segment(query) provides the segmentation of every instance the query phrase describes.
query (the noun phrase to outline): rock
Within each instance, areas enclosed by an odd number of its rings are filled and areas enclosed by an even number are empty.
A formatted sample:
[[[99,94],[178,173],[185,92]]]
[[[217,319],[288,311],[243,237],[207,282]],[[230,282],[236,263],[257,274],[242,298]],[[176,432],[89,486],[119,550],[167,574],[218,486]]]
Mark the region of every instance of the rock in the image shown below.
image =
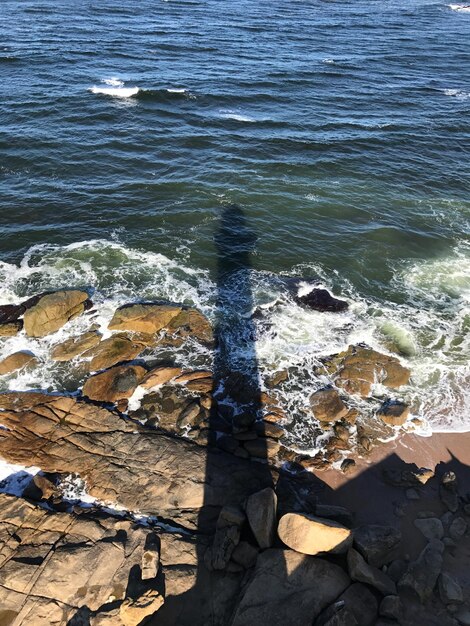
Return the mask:
[[[115,334],[110,337],[102,341],[95,347],[83,353],[82,357],[91,358],[89,365],[90,371],[96,371],[109,368],[119,363],[132,360],[138,356],[146,347],[145,343],[130,337],[124,334]]]
[[[352,459],[348,458],[343,460],[341,464],[340,469],[344,474],[349,473],[354,470],[355,466],[356,468],[356,462]]]
[[[452,603],[459,604],[464,601],[462,589],[458,582],[449,574],[442,572],[438,579],[438,586],[440,598],[444,604],[448,604]]]
[[[38,366],[38,361],[36,357],[31,353],[26,351],[19,351],[8,356],[1,361],[0,362],[0,375],[5,375],[26,367],[30,368]]]
[[[468,607],[464,606],[460,608],[454,613],[455,620],[456,618],[458,622],[461,626],[470,626],[470,611]]]
[[[7,323],[0,323],[0,337],[8,337],[17,335],[23,328],[23,324],[22,320],[17,320],[19,321],[15,321]]]
[[[326,388],[315,392],[310,397],[310,406],[316,419],[322,422],[331,422],[340,420],[348,413],[348,409],[344,404],[341,399],[338,392],[332,388]]]
[[[458,486],[456,475],[450,471],[445,473],[442,477],[439,489],[439,495],[442,502],[450,511],[455,513],[458,509],[459,505]]]
[[[230,502],[240,502],[253,493],[271,484],[273,479],[264,465],[247,461],[217,450],[207,450],[183,439],[176,439],[161,432],[147,429],[106,409],[72,397],[37,393],[12,393],[0,394],[1,423],[6,427],[0,430],[0,456],[8,462],[26,466],[38,465],[44,472],[77,473],[86,482],[88,494],[101,500],[146,515],[157,515],[163,519],[172,519],[174,523],[193,528],[202,511],[207,511],[208,519],[206,533],[214,529],[209,524],[213,510]]]
[[[238,545],[235,548],[232,554],[232,560],[240,565],[245,569],[252,568],[255,564],[257,559],[258,553],[258,549],[246,541],[240,541]]]
[[[353,580],[367,584],[375,588],[384,595],[396,595],[396,587],[394,582],[383,572],[379,569],[367,563],[360,553],[352,548],[348,551],[347,559],[349,574]]]
[[[441,520],[437,518],[425,518],[423,519],[416,519],[414,522],[414,526],[419,529],[424,536],[429,540],[434,539],[442,539],[444,535],[444,529]]]
[[[182,368],[178,367],[160,366],[151,369],[141,382],[141,386],[148,389],[167,383],[171,380],[182,374]]]
[[[396,584],[405,572],[407,568],[407,563],[402,559],[396,559],[390,563],[387,567],[386,573]]]
[[[443,542],[433,539],[428,544],[422,551],[417,559],[409,564],[407,570],[398,583],[400,588],[407,588],[413,590],[423,602],[430,597],[436,584],[438,577],[441,572],[443,560],[442,554],[444,550]]]
[[[388,400],[379,408],[377,415],[383,422],[391,426],[400,426],[405,423],[409,415],[409,407],[403,402],[395,400]]]
[[[190,336],[208,344],[214,339],[211,326],[207,319],[197,310],[180,305],[172,305],[147,303],[125,305],[117,309],[109,325],[109,329],[145,333],[153,336],[160,331],[164,330],[173,335],[177,335],[183,338]]]
[[[149,533],[146,538],[144,549],[141,560],[141,576],[142,580],[148,580],[156,578],[158,573],[160,562],[160,541],[156,534]]]
[[[262,420],[255,423],[255,431],[258,436],[263,437],[269,437],[273,439],[281,439],[285,434],[285,430],[280,426],[276,424]]]
[[[399,470],[395,469],[389,469],[383,470],[383,478],[387,483],[397,487],[420,487],[426,483],[434,474],[431,469],[423,468]]]
[[[23,492],[22,497],[34,500],[49,499],[49,498],[58,494],[56,487],[49,479],[42,475],[36,474],[32,479]]]
[[[334,520],[343,525],[347,527],[352,527],[353,523],[353,514],[347,509],[343,507],[334,505],[316,504],[314,510],[314,512],[317,517],[330,519]]]
[[[315,626],[352,626],[356,624],[359,626],[374,626],[376,622],[378,603],[373,593],[364,585],[360,583],[352,583],[336,600],[332,605],[322,612],[315,622]]]
[[[275,387],[288,380],[288,373],[285,369],[280,371],[276,372],[269,377],[266,382],[267,387],[271,389]]]
[[[206,550],[204,557],[204,562],[209,570],[222,570],[226,568],[232,555],[234,548],[238,545],[240,538],[240,527],[236,524],[220,526],[218,523],[216,532],[212,546]]]
[[[308,293],[304,295],[295,297],[296,302],[314,310],[322,312],[341,312],[348,309],[348,304],[346,301],[335,298],[325,289],[314,288]]]
[[[124,625],[125,626],[137,626],[141,623],[143,619],[154,614],[164,603],[164,599],[158,591],[153,589],[149,589],[136,599],[126,598],[120,606],[120,617]]]
[[[246,626],[256,624],[268,624],[272,626],[285,626],[290,623],[299,626],[310,626],[323,609],[330,605],[349,585],[349,578],[340,567],[318,558],[309,557],[287,550],[269,549],[259,555],[254,571],[235,612],[232,626]]]
[[[96,331],[89,331],[79,336],[71,338],[55,346],[51,353],[51,359],[58,361],[68,361],[98,345],[101,340],[101,334]]]
[[[406,498],[411,501],[415,501],[420,500],[420,495],[418,491],[416,489],[412,488],[408,488],[405,492]]]
[[[461,517],[457,517],[451,522],[449,529],[449,535],[454,541],[459,542],[465,534],[467,530],[467,522]]]
[[[343,553],[347,551],[352,542],[352,531],[332,520],[324,519],[301,513],[287,513],[280,519],[278,527],[278,533],[279,537],[284,544],[295,551],[305,554],[312,555],[328,552],[329,553]]]
[[[95,520],[88,513],[76,514],[49,512],[22,499],[0,493],[0,541],[2,556],[0,567],[0,614],[4,620],[10,614],[10,620],[3,623],[33,624],[39,626],[68,623],[83,606],[90,611],[97,611],[111,599],[118,602],[125,601],[132,569],[140,566],[146,538],[150,531],[136,525],[132,521],[118,520],[103,516]],[[135,602],[142,596],[139,589],[135,589]],[[155,581],[148,581],[149,588]]]
[[[249,440],[244,442],[244,447],[251,456],[262,459],[270,459],[276,455],[280,448],[280,442],[267,438],[259,438],[257,439]]]
[[[383,598],[380,604],[379,611],[380,615],[386,618],[393,619],[398,621],[402,618],[403,609],[401,599],[396,595],[390,595]]]
[[[89,302],[87,293],[79,290],[71,290],[69,291],[59,291],[42,296],[35,305],[25,311],[24,316],[24,329],[27,335],[33,337],[43,337],[57,331],[69,321],[82,314],[86,309]]]
[[[251,495],[247,500],[245,509],[249,524],[257,542],[261,549],[269,548],[273,545],[276,534],[276,523],[277,497],[272,488],[266,488]]]
[[[390,560],[390,556],[401,541],[401,533],[396,527],[381,525],[364,525],[354,529],[354,546],[362,555],[370,565],[377,567],[381,567]]]
[[[363,346],[349,346],[347,351],[336,356],[327,367],[337,371],[336,384],[349,393],[356,394],[366,397],[370,394],[372,384],[377,382],[394,389],[408,383],[410,376],[410,371],[402,365],[396,357],[389,356]]]
[[[82,392],[84,396],[96,401],[114,403],[121,399],[130,398],[133,394],[139,383],[147,373],[146,369],[140,366],[132,365],[119,365],[89,377],[85,382]]]

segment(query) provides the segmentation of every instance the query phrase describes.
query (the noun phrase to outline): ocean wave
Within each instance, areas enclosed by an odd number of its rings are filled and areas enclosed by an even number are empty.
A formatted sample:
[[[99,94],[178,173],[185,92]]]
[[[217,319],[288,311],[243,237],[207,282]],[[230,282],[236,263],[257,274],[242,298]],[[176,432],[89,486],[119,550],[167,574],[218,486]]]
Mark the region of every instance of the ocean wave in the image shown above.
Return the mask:
[[[410,403],[413,416],[419,417],[435,431],[462,431],[470,429],[470,376],[468,327],[470,323],[470,248],[460,245],[450,256],[432,261],[422,261],[396,269],[393,288],[406,297],[401,304],[363,297],[347,280],[316,265],[297,266],[284,276],[250,270],[254,309],[263,312],[256,324],[256,351],[261,382],[273,371],[289,369],[289,379],[279,391],[281,405],[289,416],[287,441],[298,450],[313,451],[318,444],[315,420],[309,416],[308,399],[312,392],[329,382],[327,377],[314,374],[322,358],[339,352],[352,344],[364,343],[379,351],[397,355],[412,370],[412,382],[400,391],[400,397]],[[116,307],[133,300],[179,301],[200,308],[211,320],[217,317],[217,286],[207,271],[190,266],[184,254],[173,260],[159,253],[129,248],[119,241],[91,240],[68,245],[36,245],[27,252],[19,265],[0,262],[0,280],[3,284],[1,303],[15,303],[32,294],[71,285],[92,288],[94,307],[90,312],[70,322],[55,334],[40,340],[21,335],[0,339],[0,359],[18,350],[31,350],[40,359],[41,369],[20,371],[1,379],[1,388],[14,390],[45,389],[52,391],[73,391],[83,384],[83,372],[73,363],[57,363],[50,360],[51,349],[57,344],[88,329],[92,323],[106,336],[108,324]],[[308,278],[297,283],[303,294],[315,285],[324,287],[349,301],[350,309],[340,314],[319,313],[298,305],[285,282],[301,276]],[[174,349],[173,358],[184,367],[211,367],[213,355],[208,349],[191,343]],[[370,415],[390,392],[376,385],[373,401],[352,400],[363,415]],[[227,338],[237,359],[243,361],[243,343],[236,334]],[[169,358],[157,349],[149,358]],[[239,295],[235,284],[233,291],[234,308]]]
[[[131,87],[127,88],[122,86],[108,87],[94,86],[88,89],[91,93],[105,95],[115,97],[123,98],[127,98],[135,96],[139,93],[140,89],[139,87]]]
[[[454,4],[449,4],[448,7],[455,11],[466,12],[470,12],[470,5]]]
[[[470,96],[470,92],[462,90],[463,89],[444,89],[443,92],[446,96],[454,97],[460,100],[467,100]]]

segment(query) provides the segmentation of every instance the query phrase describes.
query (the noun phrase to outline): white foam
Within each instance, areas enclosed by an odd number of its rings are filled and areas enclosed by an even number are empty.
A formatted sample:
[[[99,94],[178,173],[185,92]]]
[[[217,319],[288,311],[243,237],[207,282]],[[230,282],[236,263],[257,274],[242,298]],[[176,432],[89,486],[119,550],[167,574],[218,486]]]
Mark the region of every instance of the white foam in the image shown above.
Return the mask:
[[[224,119],[228,119],[237,121],[244,122],[252,123],[258,121],[254,118],[231,110],[222,110],[220,113],[220,117]]]
[[[188,90],[185,88],[169,88],[165,90],[169,93],[187,93]]]
[[[124,82],[122,80],[112,77],[114,78],[104,79],[101,81],[108,85],[114,87],[122,87],[124,86]]]
[[[449,4],[448,6],[453,10],[463,12],[470,12],[470,5],[454,4]]]
[[[140,91],[140,87],[131,87],[127,88],[119,86],[117,87],[104,87],[94,86],[88,89],[92,94],[98,94],[122,98],[128,98],[136,95]]]
[[[461,89],[444,89],[444,94],[451,97],[454,97],[460,100],[467,100],[470,96],[470,92],[465,91]]]

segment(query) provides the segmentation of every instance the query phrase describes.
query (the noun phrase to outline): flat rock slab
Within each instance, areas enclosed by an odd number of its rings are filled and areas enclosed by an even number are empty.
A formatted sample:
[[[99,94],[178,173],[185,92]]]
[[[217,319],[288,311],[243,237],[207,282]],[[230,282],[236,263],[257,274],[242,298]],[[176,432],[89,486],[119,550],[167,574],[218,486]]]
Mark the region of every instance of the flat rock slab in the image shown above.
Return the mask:
[[[12,625],[44,626],[65,624],[83,608],[96,612],[112,598],[130,605],[142,594],[148,597],[149,593],[161,603],[163,599],[158,592],[156,579],[148,580],[139,588],[139,581],[132,582],[133,570],[142,566],[145,544],[152,531],[136,526],[132,521],[118,520],[102,516],[95,520],[88,514],[51,513],[24,500],[0,493],[0,623],[5,626]],[[121,621],[118,616],[113,623],[117,626],[129,624],[129,620]],[[154,601],[146,615],[152,614],[159,603]],[[132,593],[135,597],[126,601],[127,593]],[[139,621],[145,617],[145,610]]]
[[[352,531],[333,520],[328,519],[324,519],[310,515],[299,513],[287,513],[280,519],[278,527],[278,534],[283,543],[294,550],[303,554],[314,555],[327,552],[335,553],[342,553],[347,551],[352,542]]]
[[[267,467],[217,451],[206,450],[193,443],[172,437],[158,431],[146,429],[103,408],[67,396],[51,396],[41,393],[0,393],[0,422],[7,428],[0,430],[0,456],[10,462],[23,465],[37,465],[45,472],[78,473],[85,482],[90,495],[109,503],[117,504],[129,510],[171,519],[185,526],[195,527],[202,506],[212,509],[233,502],[241,502],[249,495],[273,483]]]

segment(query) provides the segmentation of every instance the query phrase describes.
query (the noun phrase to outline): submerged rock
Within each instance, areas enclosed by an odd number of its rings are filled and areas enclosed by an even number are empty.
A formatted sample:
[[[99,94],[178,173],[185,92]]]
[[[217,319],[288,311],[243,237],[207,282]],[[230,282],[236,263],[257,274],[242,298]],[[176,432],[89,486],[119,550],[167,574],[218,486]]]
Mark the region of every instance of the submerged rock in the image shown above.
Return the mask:
[[[315,555],[326,552],[331,553],[343,553],[347,551],[352,542],[352,531],[333,520],[321,518],[301,513],[287,513],[280,519],[278,527],[278,535],[282,542],[290,548],[296,551],[304,554]]]
[[[333,296],[325,289],[314,288],[308,293],[304,295],[295,297],[295,301],[300,304],[317,311],[324,312],[341,312],[347,310],[349,305],[346,301],[338,299]]]
[[[27,309],[24,314],[24,329],[27,335],[33,337],[43,337],[57,331],[69,321],[82,314],[90,304],[88,297],[88,293],[80,290],[66,290],[55,292],[41,296],[35,304]]]

